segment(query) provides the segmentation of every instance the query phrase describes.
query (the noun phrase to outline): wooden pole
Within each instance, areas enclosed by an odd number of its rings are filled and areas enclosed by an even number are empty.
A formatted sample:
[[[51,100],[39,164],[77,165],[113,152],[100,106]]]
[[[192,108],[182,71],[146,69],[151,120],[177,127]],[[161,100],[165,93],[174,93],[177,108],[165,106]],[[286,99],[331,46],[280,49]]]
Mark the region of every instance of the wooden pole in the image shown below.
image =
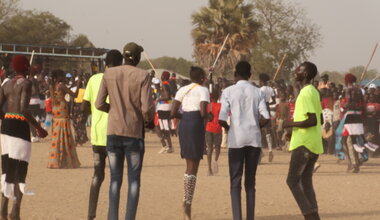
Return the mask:
[[[380,75],[377,76],[366,84],[364,87],[370,86],[368,85],[370,84],[380,77]]]
[[[213,72],[217,62],[221,54],[221,53],[223,50],[228,39],[230,34],[228,33],[224,40],[223,44],[222,45],[219,49],[217,56],[213,64],[210,69],[209,76],[209,89],[210,93],[212,93],[213,85],[212,79],[213,75]]]
[[[219,49],[217,56],[212,66],[212,70],[216,65],[216,64],[221,54],[222,50],[223,50],[228,39],[230,34],[228,33],[224,40],[223,44],[222,45]]]
[[[33,59],[34,58],[35,50],[33,50],[32,53],[30,61],[30,67],[32,65]]]
[[[148,62],[152,68],[155,72],[156,73],[157,73],[155,68],[149,58],[146,52],[144,50],[143,54],[145,58]]]
[[[361,75],[360,82],[363,80],[369,66],[372,61],[373,58],[378,46],[378,44],[377,42],[374,48],[368,63],[367,64]]]
[[[287,54],[284,54],[283,58],[282,59],[278,68],[277,69],[275,74],[273,78],[273,82],[275,80],[278,74],[282,68],[285,60],[287,56]]]

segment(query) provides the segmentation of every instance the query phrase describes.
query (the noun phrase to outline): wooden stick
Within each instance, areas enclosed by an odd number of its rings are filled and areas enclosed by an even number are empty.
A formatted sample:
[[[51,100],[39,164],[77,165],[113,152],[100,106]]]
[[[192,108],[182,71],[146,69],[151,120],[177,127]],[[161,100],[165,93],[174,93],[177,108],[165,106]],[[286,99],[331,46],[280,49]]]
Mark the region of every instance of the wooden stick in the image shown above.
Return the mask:
[[[226,43],[228,39],[230,34],[228,33],[224,40],[224,41],[218,52],[217,56],[212,66],[212,70],[213,70],[221,54],[222,50],[223,50]]]
[[[146,52],[144,50],[143,54],[145,58],[148,62],[152,68],[155,72],[156,73],[158,72],[156,70],[149,58]]]
[[[30,61],[30,66],[31,66],[33,61],[35,50],[33,50],[32,53]]]
[[[284,54],[283,58],[282,59],[278,68],[277,69],[275,74],[273,78],[273,82],[275,80],[278,74],[282,68],[285,60],[287,56],[287,54]]]
[[[367,83],[364,87],[370,86],[368,85],[370,84],[380,77],[380,75],[377,75],[376,77]]]
[[[217,56],[213,64],[210,69],[209,78],[209,90],[211,94],[212,92],[213,86],[212,77],[213,75],[213,71],[220,56],[222,51],[223,50],[228,39],[230,34],[228,33],[224,40],[223,44],[222,45],[219,49]]]
[[[366,72],[367,72],[367,70],[373,58],[378,46],[378,44],[377,42],[374,48],[368,63],[363,71],[361,75],[360,81],[362,81]]]

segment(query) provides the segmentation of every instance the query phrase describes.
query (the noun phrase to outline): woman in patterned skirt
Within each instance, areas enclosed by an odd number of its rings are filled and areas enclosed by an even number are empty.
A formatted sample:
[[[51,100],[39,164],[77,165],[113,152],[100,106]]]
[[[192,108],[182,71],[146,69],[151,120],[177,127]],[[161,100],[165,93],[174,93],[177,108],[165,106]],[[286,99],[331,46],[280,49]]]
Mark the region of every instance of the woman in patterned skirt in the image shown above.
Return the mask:
[[[52,95],[52,112],[53,116],[52,127],[52,141],[49,152],[48,159],[48,168],[78,168],[80,164],[75,147],[75,142],[71,130],[69,115],[68,105],[64,98],[65,95],[68,94],[73,97],[77,97],[77,93],[74,93],[64,85],[65,76],[63,70],[57,70],[52,72],[52,85],[50,88],[50,92]]]

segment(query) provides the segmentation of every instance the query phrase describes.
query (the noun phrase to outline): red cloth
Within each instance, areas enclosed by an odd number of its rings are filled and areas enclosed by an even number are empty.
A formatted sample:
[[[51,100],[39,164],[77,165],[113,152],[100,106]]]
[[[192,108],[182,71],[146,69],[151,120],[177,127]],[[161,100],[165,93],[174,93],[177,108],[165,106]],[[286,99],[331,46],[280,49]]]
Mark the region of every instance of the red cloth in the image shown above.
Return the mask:
[[[159,126],[159,121],[158,114],[156,111],[154,119],[154,124],[155,126]]]
[[[52,102],[51,98],[47,98],[45,101],[45,105],[46,111],[47,113],[51,113],[52,111]]]
[[[367,103],[366,110],[367,108],[367,112],[371,112],[380,111],[380,104],[378,103]]]
[[[219,122],[219,115],[221,108],[221,104],[219,103],[215,103],[213,102],[211,103],[212,107],[211,112],[213,115],[214,116],[213,121],[207,123],[206,127],[206,131],[208,132],[215,133],[221,133],[222,131],[221,125],[220,127],[218,120]],[[210,103],[208,106],[208,112],[210,112]]]
[[[327,109],[325,108],[332,110],[333,110],[333,101],[331,97],[326,97],[324,98],[323,98],[321,102],[322,108],[323,109]]]
[[[293,115],[294,116],[295,107],[295,103],[290,102],[288,103],[289,107],[289,116],[290,118],[288,119],[293,120],[294,119]]]
[[[12,66],[13,70],[17,72],[18,73],[27,71],[29,68],[29,60],[25,57],[27,56],[21,55],[16,55],[12,57]]]

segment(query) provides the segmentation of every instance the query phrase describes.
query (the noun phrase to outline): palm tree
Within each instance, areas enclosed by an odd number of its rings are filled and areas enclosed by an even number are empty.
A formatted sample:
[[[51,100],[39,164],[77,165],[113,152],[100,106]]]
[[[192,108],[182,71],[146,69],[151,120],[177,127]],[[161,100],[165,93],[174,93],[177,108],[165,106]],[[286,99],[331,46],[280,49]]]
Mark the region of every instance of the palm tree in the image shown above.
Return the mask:
[[[227,34],[231,34],[217,64],[214,71],[218,76],[224,76],[231,75],[234,67],[239,60],[248,60],[251,54],[252,48],[255,46],[257,39],[256,35],[259,25],[253,18],[253,5],[249,3],[244,3],[244,0],[209,0],[209,7],[203,7],[192,15],[192,22],[194,26],[192,31],[192,35],[194,42],[194,56],[198,64],[205,69],[209,69],[213,63],[222,44]]]

